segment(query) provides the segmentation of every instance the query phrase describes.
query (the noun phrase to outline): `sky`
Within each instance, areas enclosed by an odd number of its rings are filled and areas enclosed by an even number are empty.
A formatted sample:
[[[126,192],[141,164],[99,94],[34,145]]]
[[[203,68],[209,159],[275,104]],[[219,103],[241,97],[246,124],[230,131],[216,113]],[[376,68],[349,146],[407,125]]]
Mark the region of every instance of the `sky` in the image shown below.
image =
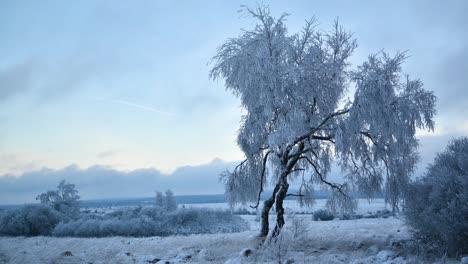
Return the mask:
[[[243,157],[235,141],[242,113],[238,99],[224,89],[222,81],[209,80],[210,60],[219,45],[228,38],[238,36],[241,28],[248,29],[254,27],[254,22],[238,11],[244,5],[255,7],[259,2],[249,1],[26,1],[0,1],[0,183],[12,190],[21,185],[25,193],[38,186],[34,182],[48,179],[43,172],[50,171],[69,175],[70,168],[85,174],[92,168],[104,168],[117,174],[131,175],[143,169],[154,170],[155,177],[172,177],[181,167],[205,168],[196,172],[203,175],[220,173],[209,168],[212,164],[231,166]],[[347,30],[354,32],[359,45],[351,60],[354,66],[361,64],[369,55],[384,50],[388,52],[407,51],[409,56],[403,68],[411,77],[422,79],[426,89],[434,91],[438,99],[435,133],[419,132],[421,158],[420,171],[431,161],[437,151],[441,151],[451,138],[468,134],[468,82],[467,1],[455,1],[316,1],[264,1],[276,17],[285,12],[290,14],[287,21],[289,32],[298,32],[306,19],[316,16],[322,29],[329,29],[336,17]],[[3,188],[0,202],[26,202],[32,195],[17,196]],[[199,193],[197,186],[190,189],[179,188],[181,194]],[[217,182],[208,192],[222,193],[222,184]],[[98,197],[98,190],[89,192],[89,196]],[[91,185],[93,177],[80,176],[90,180],[85,184]],[[133,195],[142,192],[136,186]]]

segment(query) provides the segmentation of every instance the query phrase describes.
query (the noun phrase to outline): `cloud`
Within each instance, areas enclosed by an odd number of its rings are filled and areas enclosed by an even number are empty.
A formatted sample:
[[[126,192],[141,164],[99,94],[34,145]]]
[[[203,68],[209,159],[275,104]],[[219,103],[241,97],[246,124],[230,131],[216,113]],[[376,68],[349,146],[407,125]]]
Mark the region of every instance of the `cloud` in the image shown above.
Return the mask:
[[[10,99],[10,98],[27,91],[31,88],[33,76],[34,74],[36,65],[31,61],[24,62],[0,69],[0,101],[4,101]]]
[[[441,62],[437,72],[438,77],[438,91],[440,108],[449,109],[458,108],[455,110],[464,110],[468,105],[468,62],[468,43],[464,43],[466,44],[462,47],[449,53]]]
[[[422,136],[418,137],[420,145],[419,150],[420,157],[420,161],[417,165],[417,168],[415,172],[415,176],[418,177],[422,176],[426,171],[426,169],[429,163],[432,163],[437,153],[444,151],[449,142],[453,139],[467,134],[459,132],[456,133],[436,135],[434,136]]]
[[[86,83],[100,75],[103,75],[104,70],[100,69],[106,65],[97,65],[98,61],[94,58],[89,58],[85,55],[79,54],[73,54],[67,57],[54,60],[56,61],[47,63],[44,67],[44,71],[42,74],[42,78],[37,82],[41,85],[34,91],[40,102],[47,102],[59,99],[69,95],[78,90],[85,87]]]
[[[39,165],[39,161],[33,159],[25,155],[9,154],[0,154],[0,173],[8,172],[10,174],[15,175],[22,172],[36,170],[41,167]]]
[[[30,58],[20,63],[7,65],[0,69],[0,101],[7,101],[14,97],[27,94],[32,96],[37,99],[37,102],[46,102],[69,95],[74,91],[81,88],[88,81],[97,76],[103,75],[103,70],[99,70],[104,66],[98,67],[97,62],[85,57],[78,58],[78,54],[69,57],[51,61],[35,58]]]
[[[35,170],[17,176],[7,175],[0,176],[0,204],[11,204],[29,202],[33,202],[37,195],[49,189],[54,189],[60,180],[64,179],[76,185],[83,199],[128,198],[153,196],[156,190],[162,191],[170,188],[178,195],[191,194],[219,194],[224,192],[224,186],[219,180],[219,174],[227,169],[232,170],[239,162],[226,162],[219,159],[215,159],[207,164],[180,167],[170,174],[166,174],[154,168],[140,169],[129,171],[120,171],[109,167],[96,165],[85,169],[73,165],[57,170],[43,168],[38,170],[36,164],[22,164]],[[450,134],[434,135],[422,135],[418,137],[421,143],[420,152],[421,159],[415,172],[415,176],[420,176],[424,173],[428,163],[432,162],[436,152],[442,151],[450,140],[458,135]],[[335,165],[330,175],[330,179],[334,181],[340,181],[343,173]],[[0,165],[16,160],[14,156],[2,155],[0,159]],[[102,159],[115,154],[118,150],[110,150],[98,154]]]
[[[97,154],[97,158],[102,159],[108,158],[111,157],[120,152],[119,150],[107,150],[109,151],[104,151]]]
[[[238,162],[225,162],[217,159],[210,163],[196,166],[188,166],[182,167],[167,175],[153,168],[141,169],[125,172],[102,166],[94,166],[84,169],[72,165],[59,170],[54,170],[45,168],[25,173],[17,177],[4,175],[0,177],[0,204],[9,204],[29,202],[33,202],[37,195],[47,190],[56,188],[59,181],[63,179],[76,185],[82,199],[122,198],[154,196],[155,190],[171,189],[177,194],[219,194],[224,192],[224,187],[219,181],[219,176],[222,171],[233,168]]]

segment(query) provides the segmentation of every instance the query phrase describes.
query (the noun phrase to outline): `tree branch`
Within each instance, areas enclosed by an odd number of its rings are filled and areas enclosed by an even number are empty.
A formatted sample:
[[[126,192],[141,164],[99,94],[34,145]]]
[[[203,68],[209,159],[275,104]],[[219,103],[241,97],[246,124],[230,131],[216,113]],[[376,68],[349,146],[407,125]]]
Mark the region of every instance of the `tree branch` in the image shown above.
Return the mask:
[[[300,194],[293,194],[289,193],[291,194],[286,194],[285,198],[286,197],[290,196],[297,197],[302,197],[305,195],[298,193]]]
[[[235,172],[247,162],[247,159],[244,160],[235,167],[233,172]]]
[[[333,143],[335,143],[334,139],[333,141],[334,135],[322,136],[312,135],[308,138],[319,140],[329,141]]]
[[[255,206],[250,206],[251,208],[256,209],[258,208],[260,201],[261,194],[263,191],[263,187],[265,175],[266,169],[266,165],[268,158],[268,157],[271,152],[271,150],[269,150],[265,155],[263,159],[261,176],[260,179],[260,188],[257,197],[257,201]]]
[[[349,109],[342,109],[326,117],[317,127],[313,128],[307,133],[301,136],[297,137],[289,147],[289,148],[295,145],[305,139],[307,139],[311,137],[314,133],[321,129],[321,127],[325,125],[328,121],[335,117],[345,114],[349,112]],[[330,138],[326,137],[323,139],[321,140],[330,140],[332,139],[330,135]],[[321,139],[320,136],[314,136],[317,137],[313,139]]]
[[[343,185],[337,184],[332,183],[324,179],[323,175],[321,173],[314,162],[311,161],[308,157],[304,156],[303,156],[312,166],[319,177],[320,181],[329,186],[332,188],[337,189],[343,196],[347,197],[349,196],[342,191]]]

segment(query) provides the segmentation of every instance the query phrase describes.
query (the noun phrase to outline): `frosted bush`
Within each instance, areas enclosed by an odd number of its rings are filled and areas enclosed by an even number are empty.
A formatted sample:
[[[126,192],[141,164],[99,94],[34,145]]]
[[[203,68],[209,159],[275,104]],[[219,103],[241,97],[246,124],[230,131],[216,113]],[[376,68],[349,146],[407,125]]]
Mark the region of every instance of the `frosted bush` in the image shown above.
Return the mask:
[[[414,182],[409,186],[406,197],[404,211],[407,223],[412,230],[415,236],[424,248],[435,253],[453,255],[468,254],[468,141],[468,137],[463,137],[451,141],[445,151],[436,155],[434,162],[429,165],[426,175],[421,179]]]
[[[149,207],[145,208],[137,207],[138,208],[120,210],[101,216],[85,217],[65,223],[61,223],[53,230],[53,235],[58,236],[93,237],[120,236],[133,236],[137,237],[158,236],[181,235],[212,233],[241,232],[248,229],[247,223],[242,218],[227,211],[219,211],[200,209],[180,209],[173,212],[168,212],[164,209],[157,207]]]
[[[292,247],[295,243],[296,239],[290,230],[286,229],[277,236],[269,240],[265,243],[261,249],[260,259],[262,262],[273,263],[294,263],[291,254]]]
[[[298,215],[291,214],[293,215],[289,215],[288,219],[290,222],[289,228],[294,238],[299,239],[300,239],[307,235],[308,224],[303,218],[296,216]]]
[[[45,205],[33,204],[35,205],[27,205],[20,207],[2,211],[0,217],[0,235],[13,236],[31,236],[48,235],[64,216],[50,207]]]
[[[335,215],[331,212],[330,211],[321,209],[322,210],[319,210],[315,211],[313,215],[313,219],[316,221],[329,221],[334,219],[335,217]]]

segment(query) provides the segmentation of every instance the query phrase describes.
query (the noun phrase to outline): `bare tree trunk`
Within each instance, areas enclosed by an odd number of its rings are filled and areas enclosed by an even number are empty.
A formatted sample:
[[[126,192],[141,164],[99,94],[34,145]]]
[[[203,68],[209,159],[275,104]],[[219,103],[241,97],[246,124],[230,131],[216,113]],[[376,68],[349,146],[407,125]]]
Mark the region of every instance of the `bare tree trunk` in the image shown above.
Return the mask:
[[[276,198],[276,194],[278,191],[280,187],[280,183],[277,183],[271,197],[268,199],[264,201],[264,205],[262,209],[261,218],[261,225],[260,238],[264,238],[263,239],[267,237],[269,232],[269,213],[274,203]]]
[[[286,197],[289,186],[287,182],[286,175],[285,175],[281,182],[281,187],[276,197],[276,210],[277,212],[276,225],[273,231],[272,236],[272,237],[276,237],[281,231],[281,230],[285,223],[284,216],[284,211],[283,202]]]
[[[286,197],[289,186],[288,181],[288,176],[295,165],[299,159],[299,155],[298,155],[290,161],[288,157],[289,152],[284,154],[281,162],[282,166],[282,171],[271,197],[264,202],[264,206],[262,212],[261,218],[262,218],[260,237],[264,239],[268,236],[269,230],[269,212],[276,201],[277,218],[276,221],[276,225],[272,234],[272,237],[276,237],[280,232],[285,223],[284,218],[284,211],[283,202]],[[300,144],[298,152],[304,150],[304,144]]]
[[[288,158],[289,152],[286,152],[282,161],[282,164],[284,169],[279,180],[280,188],[276,196],[276,208],[277,214],[276,225],[272,234],[272,238],[278,236],[285,223],[284,216],[284,211],[283,202],[286,197],[289,186],[288,181],[288,175],[289,175],[299,159],[299,155],[296,155],[296,157],[290,160]],[[304,150],[304,144],[300,144],[298,152]]]

